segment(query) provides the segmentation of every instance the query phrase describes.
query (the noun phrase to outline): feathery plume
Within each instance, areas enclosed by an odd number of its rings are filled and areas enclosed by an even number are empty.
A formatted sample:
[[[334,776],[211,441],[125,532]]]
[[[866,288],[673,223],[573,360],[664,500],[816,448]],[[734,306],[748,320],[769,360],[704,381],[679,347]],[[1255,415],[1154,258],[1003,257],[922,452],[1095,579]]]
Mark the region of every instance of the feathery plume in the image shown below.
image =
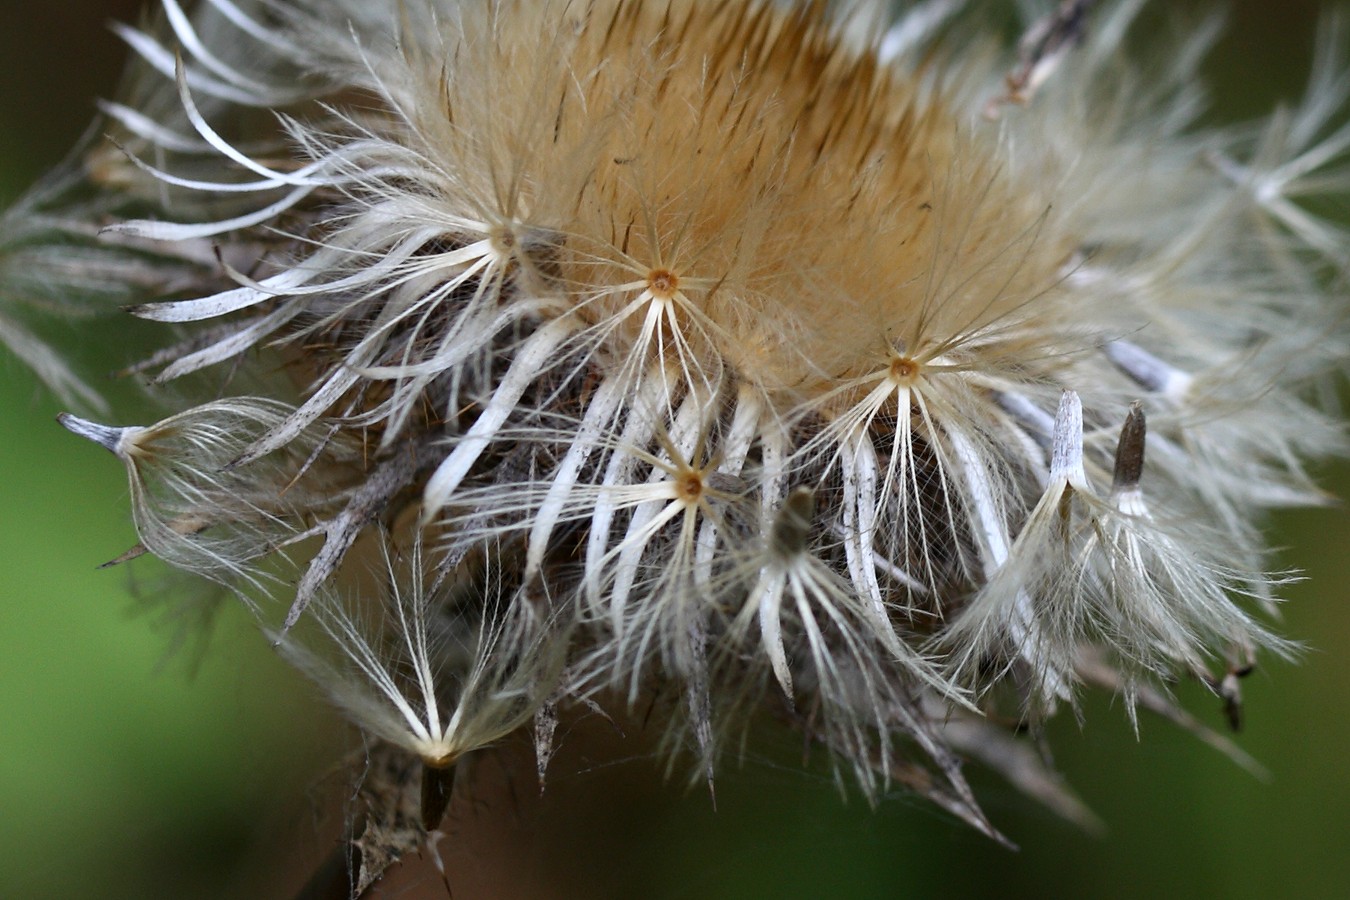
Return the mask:
[[[981,24],[983,4],[927,0],[892,18],[889,3],[657,0],[422,0],[163,3],[163,29],[117,28],[139,60],[124,95],[102,106],[110,141],[85,148],[80,182],[102,205],[74,207],[132,296],[127,311],[164,329],[164,350],[131,366],[173,412],[150,428],[112,428],[67,415],[62,422],[126,462],[141,547],[244,593],[278,645],[374,742],[423,766],[422,841],[448,803],[447,766],[534,721],[543,774],[561,709],[630,709],[673,682],[685,697],[668,730],[711,784],[722,752],[742,737],[750,708],[766,708],[832,753],[870,797],[904,784],[993,835],[961,773],[962,758],[977,758],[1077,822],[1092,817],[999,721],[1038,722],[1095,685],[1192,727],[1161,687],[1177,677],[1202,677],[1236,710],[1236,680],[1261,650],[1291,651],[1265,622],[1283,576],[1271,573],[1260,521],[1267,508],[1322,502],[1303,464],[1342,450],[1341,430],[1316,393],[1344,357],[1344,233],[1305,201],[1347,194],[1349,78],[1330,22],[1302,105],[1248,130],[1201,127],[1197,71],[1213,26],[1131,63],[1139,1],[1041,3],[1016,47]],[[372,539],[384,548],[383,585],[372,588],[358,558]],[[83,392],[49,365],[47,380]]]

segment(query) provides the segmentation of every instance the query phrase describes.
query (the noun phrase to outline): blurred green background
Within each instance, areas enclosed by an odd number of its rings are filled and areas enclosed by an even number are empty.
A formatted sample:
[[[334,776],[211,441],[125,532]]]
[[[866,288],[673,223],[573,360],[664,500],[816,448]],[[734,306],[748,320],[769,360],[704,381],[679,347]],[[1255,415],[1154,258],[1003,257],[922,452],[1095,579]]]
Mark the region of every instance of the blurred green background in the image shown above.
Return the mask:
[[[1081,727],[1066,715],[1054,724],[1060,767],[1111,829],[1104,837],[1087,836],[1052,818],[989,777],[977,779],[990,817],[1023,849],[1009,853],[901,795],[873,810],[856,799],[844,804],[826,778],[759,761],[721,776],[716,813],[704,793],[663,784],[649,760],[562,775],[541,806],[499,809],[511,827],[481,858],[497,857],[517,888],[489,873],[466,879],[455,896],[729,898],[1046,896],[1280,898],[1350,896],[1350,519],[1342,508],[1283,515],[1273,525],[1274,543],[1291,548],[1279,558],[1308,578],[1288,589],[1285,632],[1313,648],[1297,666],[1270,661],[1245,683],[1249,725],[1238,741],[1272,771],[1270,783],[1260,782],[1187,735],[1148,717],[1136,742],[1117,703],[1092,699]],[[170,637],[137,614],[131,579],[153,580],[154,568],[95,570],[133,541],[122,469],[113,457],[64,433],[52,420],[59,407],[10,357],[0,355],[0,898],[264,898],[288,896],[331,839],[318,788],[334,742],[354,747],[238,611],[226,608],[206,654],[166,656]],[[104,23],[137,18],[135,2],[55,0],[8,7],[0,47],[0,199],[8,202],[70,147],[93,114],[93,97],[112,92],[124,53]],[[1318,4],[1252,0],[1231,4],[1230,27],[1214,58],[1216,120],[1254,115],[1297,93],[1306,69]],[[1191,710],[1219,728],[1219,705],[1197,688],[1182,692]],[[475,854],[471,821],[450,837],[453,883],[459,843]],[[1350,468],[1326,471],[1331,489],[1350,497]],[[445,896],[424,872],[420,896]]]

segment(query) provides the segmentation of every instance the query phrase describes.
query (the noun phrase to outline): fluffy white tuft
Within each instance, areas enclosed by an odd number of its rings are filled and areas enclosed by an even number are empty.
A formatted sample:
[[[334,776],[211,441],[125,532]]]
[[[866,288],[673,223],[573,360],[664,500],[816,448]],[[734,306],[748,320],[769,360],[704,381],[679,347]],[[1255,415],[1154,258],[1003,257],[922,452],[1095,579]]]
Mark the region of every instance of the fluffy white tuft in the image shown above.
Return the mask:
[[[1259,649],[1290,650],[1261,623],[1281,578],[1269,575],[1260,520],[1268,508],[1321,501],[1303,461],[1342,451],[1342,435],[1314,390],[1345,357],[1344,296],[1328,289],[1348,241],[1308,200],[1348,193],[1347,72],[1330,22],[1302,104],[1248,129],[1201,128],[1197,67],[1214,33],[1212,23],[1131,63],[1140,2],[1048,4],[1015,49],[984,29],[980,4],[928,0],[894,21],[887,3],[504,0],[181,4],[165,0],[165,33],[117,30],[143,61],[127,95],[103,106],[115,141],[86,155],[87,188],[110,198],[102,253],[155,261],[129,312],[165,330],[165,349],[136,367],[179,412],[146,429],[66,422],[127,462],[141,544],[173,565],[278,597],[288,609],[275,639],[364,730],[436,766],[494,742],[536,715],[556,725],[557,703],[634,706],[674,685],[685,700],[672,719],[708,774],[758,706],[769,709],[853,768],[869,797],[901,782],[988,830],[961,775],[957,751],[986,760],[1072,816],[1087,819],[980,711],[1036,721],[1093,684],[1188,723],[1153,685],[1186,675],[1205,678],[1235,706],[1236,681]],[[413,549],[381,591],[349,591],[364,535]],[[83,391],[50,365],[53,384]]]

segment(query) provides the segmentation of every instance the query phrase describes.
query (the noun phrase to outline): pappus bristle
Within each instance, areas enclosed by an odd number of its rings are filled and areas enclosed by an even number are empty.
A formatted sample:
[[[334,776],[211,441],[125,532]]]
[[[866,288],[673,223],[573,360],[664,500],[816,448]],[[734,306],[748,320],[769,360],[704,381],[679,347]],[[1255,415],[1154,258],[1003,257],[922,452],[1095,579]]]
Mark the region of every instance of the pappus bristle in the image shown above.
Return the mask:
[[[115,143],[89,147],[80,181],[101,203],[72,207],[61,228],[98,209],[101,260],[133,287],[131,314],[166,328],[165,349],[129,367],[174,411],[153,427],[123,429],[65,420],[127,462],[141,545],[176,566],[240,587],[282,649],[384,750],[436,771],[534,721],[542,776],[562,710],[657,711],[668,746],[690,749],[707,781],[764,709],[824,748],[870,799],[903,784],[993,835],[961,773],[962,758],[979,758],[1079,822],[1090,816],[1001,725],[1005,717],[1040,735],[1042,720],[1095,686],[1193,727],[1161,687],[1182,676],[1204,679],[1238,718],[1238,681],[1261,650],[1291,651],[1265,622],[1285,575],[1271,573],[1261,519],[1269,508],[1323,501],[1304,465],[1345,449],[1325,386],[1345,357],[1344,234],[1309,199],[1345,197],[1349,80],[1330,25],[1302,104],[1254,128],[1201,126],[1198,66],[1218,27],[1214,18],[1136,58],[1139,2],[1044,4],[1014,48],[970,4],[929,0],[894,18],[887,3],[654,0],[415,0],[404,2],[211,0],[193,11],[166,0],[164,33],[118,29],[143,62],[129,94],[103,107]],[[387,549],[388,586],[372,591],[357,560],[374,535]],[[448,781],[435,776],[429,814],[443,813]],[[50,366],[48,381],[84,393]]]

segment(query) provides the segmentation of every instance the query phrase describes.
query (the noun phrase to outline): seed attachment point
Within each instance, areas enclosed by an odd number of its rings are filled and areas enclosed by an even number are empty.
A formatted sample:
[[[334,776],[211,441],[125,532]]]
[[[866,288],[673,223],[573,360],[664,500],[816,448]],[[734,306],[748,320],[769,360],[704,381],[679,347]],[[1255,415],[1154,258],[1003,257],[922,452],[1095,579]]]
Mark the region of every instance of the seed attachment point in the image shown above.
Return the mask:
[[[679,290],[680,279],[677,273],[665,268],[659,268],[651,271],[647,277],[648,290],[654,298],[663,301],[671,301]]]
[[[922,371],[923,364],[909,356],[892,358],[889,369],[889,378],[898,385],[905,386],[912,385],[918,378]]]

